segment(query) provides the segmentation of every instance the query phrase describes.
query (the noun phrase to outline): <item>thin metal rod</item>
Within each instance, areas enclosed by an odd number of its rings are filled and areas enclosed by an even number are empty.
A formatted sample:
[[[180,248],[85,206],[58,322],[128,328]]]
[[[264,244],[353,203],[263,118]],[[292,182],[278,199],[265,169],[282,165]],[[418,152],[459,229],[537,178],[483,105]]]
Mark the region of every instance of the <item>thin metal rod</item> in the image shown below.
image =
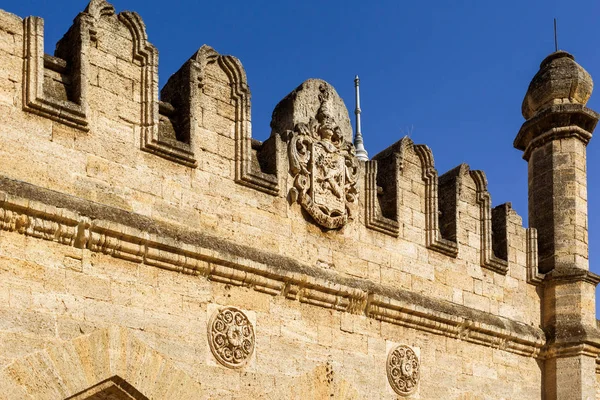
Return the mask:
[[[555,47],[555,51],[558,51],[557,31],[557,21],[555,17],[554,19],[554,35]]]
[[[356,150],[356,156],[359,160],[368,161],[368,154],[365,148],[364,149],[364,144],[361,129],[361,118],[360,97],[360,93],[359,88],[360,80],[357,74],[354,80],[355,86],[355,93],[356,109],[355,107],[356,125],[354,143]]]
[[[356,106],[355,110],[356,122],[356,127],[355,131],[358,137],[362,134],[361,129],[361,120],[360,116],[361,112],[360,105],[359,79],[358,75],[357,75],[354,80],[355,86],[355,100]]]

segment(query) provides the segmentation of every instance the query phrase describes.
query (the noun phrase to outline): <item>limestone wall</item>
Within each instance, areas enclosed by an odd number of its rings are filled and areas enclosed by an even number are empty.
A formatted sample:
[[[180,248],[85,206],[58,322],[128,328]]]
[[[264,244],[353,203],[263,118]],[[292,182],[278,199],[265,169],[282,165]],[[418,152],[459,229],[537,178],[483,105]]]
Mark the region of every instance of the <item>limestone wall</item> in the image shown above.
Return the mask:
[[[200,383],[202,396],[189,398],[212,398],[220,394],[238,398],[257,398],[264,393],[278,399],[327,398],[330,392],[341,398],[396,398],[387,388],[385,366],[388,343],[406,343],[421,349],[421,384],[416,398],[483,398],[530,399],[539,398],[540,376],[536,360],[499,349],[379,321],[369,317],[314,306],[241,287],[210,282],[203,277],[181,274],[51,242],[45,242],[14,233],[3,233],[1,244],[2,296],[2,365],[9,365],[5,374],[19,382],[45,382],[52,390],[46,398],[64,398],[70,392],[42,378],[47,372],[45,368],[20,369],[20,363],[7,364],[36,350],[59,345],[60,340],[75,340],[62,346],[73,347],[71,359],[91,359],[91,364],[99,363],[96,352],[81,344],[82,335],[115,325],[132,329],[141,342],[174,361],[174,365]],[[256,348],[254,358],[242,371],[226,369],[214,360],[207,343],[206,328],[212,304],[238,306],[255,320]],[[88,375],[71,360],[72,367],[65,367],[69,373],[83,376],[78,379],[57,373],[65,381],[82,381],[91,386],[108,374],[104,371]],[[51,351],[41,360],[61,365],[61,357]],[[99,354],[104,354],[109,345],[95,344]],[[330,378],[326,371],[328,367],[334,372]],[[160,375],[153,370],[144,373]],[[313,398],[305,393],[315,393]]]
[[[438,177],[430,149],[404,138],[367,162],[357,163],[356,201],[350,205],[350,219],[336,230],[323,227],[291,196],[298,184],[290,170],[290,142],[300,131],[285,121],[309,123],[319,105],[312,106],[311,115],[286,114],[287,102],[275,111],[272,137],[263,144],[251,139],[250,94],[241,62],[204,45],[167,83],[158,101],[158,53],[148,40],[142,20],[133,12],[116,13],[107,2],[93,0],[61,41],[53,58],[43,50],[43,20],[0,13],[0,300],[1,385],[36,398],[66,398],[116,374],[150,398],[161,398],[159,387],[142,390],[136,380],[143,375],[112,368],[95,373],[74,368],[69,379],[59,373],[41,389],[33,384],[59,364],[57,347],[74,346],[79,358],[98,361],[86,343],[104,332],[129,332],[140,348],[156,351],[187,379],[201,383],[202,395],[192,391],[189,398],[209,398],[221,394],[237,397],[303,398],[310,389],[316,399],[326,393],[342,398],[395,398],[386,376],[386,358],[393,343],[412,346],[419,354],[421,377],[415,398],[540,398],[541,374],[537,358],[545,339],[540,327],[536,231],[522,227],[521,218],[506,204],[492,209],[484,173],[462,165]],[[247,313],[257,335],[253,358],[244,369],[229,369],[216,362],[208,346],[207,323],[216,306],[236,306]],[[93,340],[100,353],[113,348]],[[38,366],[24,369],[24,359]]]

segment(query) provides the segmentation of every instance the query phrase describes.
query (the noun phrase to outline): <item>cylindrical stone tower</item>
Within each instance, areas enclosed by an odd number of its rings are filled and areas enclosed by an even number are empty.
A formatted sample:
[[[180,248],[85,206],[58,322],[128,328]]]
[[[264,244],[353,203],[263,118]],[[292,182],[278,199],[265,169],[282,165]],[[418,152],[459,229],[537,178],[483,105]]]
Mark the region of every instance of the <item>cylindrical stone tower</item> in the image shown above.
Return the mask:
[[[522,105],[523,115],[527,120],[523,125],[514,143],[515,147],[524,151],[524,159],[529,162],[529,211],[530,225],[538,230],[539,244],[539,271],[545,273],[557,268],[574,267],[588,270],[586,166],[586,148],[598,119],[598,114],[585,107],[594,86],[589,74],[575,62],[573,56],[563,51],[559,51],[547,57],[542,63],[539,71],[532,80]]]
[[[543,371],[544,399],[590,399],[596,397],[596,359],[600,351],[600,335],[596,326],[595,307],[595,288],[600,280],[599,276],[589,272],[588,251],[586,148],[599,117],[597,113],[585,107],[594,87],[591,77],[568,52],[558,51],[545,58],[531,83],[523,102],[522,112],[526,120],[515,139],[514,146],[525,152],[523,157],[528,163],[529,187],[529,224],[538,230],[539,272],[545,274],[542,290],[542,321],[548,344],[541,355],[545,358]]]

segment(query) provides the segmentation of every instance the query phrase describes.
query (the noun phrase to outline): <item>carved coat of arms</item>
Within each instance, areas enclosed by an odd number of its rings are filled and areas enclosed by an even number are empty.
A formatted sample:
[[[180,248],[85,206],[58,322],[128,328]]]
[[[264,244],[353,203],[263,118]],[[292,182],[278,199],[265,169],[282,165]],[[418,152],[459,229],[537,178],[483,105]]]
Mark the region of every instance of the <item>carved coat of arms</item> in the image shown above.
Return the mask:
[[[290,192],[292,201],[297,201],[314,219],[318,224],[326,228],[333,229],[339,228],[345,225],[351,215],[351,205],[356,202],[357,194],[356,186],[358,171],[358,163],[355,157],[355,149],[352,143],[345,140],[339,127],[336,123],[329,110],[329,92],[327,86],[321,85],[319,98],[320,104],[316,117],[311,118],[308,124],[302,123],[297,123],[290,138],[288,150],[290,163],[290,171],[294,178],[294,186]]]

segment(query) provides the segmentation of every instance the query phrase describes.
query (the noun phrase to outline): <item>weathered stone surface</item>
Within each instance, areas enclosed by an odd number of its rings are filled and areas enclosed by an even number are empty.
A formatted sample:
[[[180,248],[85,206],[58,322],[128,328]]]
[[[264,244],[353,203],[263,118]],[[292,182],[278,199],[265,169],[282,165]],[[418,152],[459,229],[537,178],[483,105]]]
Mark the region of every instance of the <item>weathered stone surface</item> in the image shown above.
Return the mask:
[[[296,88],[277,104],[273,112],[271,123],[272,135],[281,134],[292,130],[300,123],[309,123],[310,119],[315,117],[321,107],[320,97],[325,89],[330,93],[330,98],[327,112],[335,125],[339,126],[340,132],[340,136],[350,143],[353,143],[353,132],[347,109],[343,101],[332,86],[326,82],[320,79],[309,79]]]
[[[530,85],[522,105],[522,112],[525,119],[530,119],[538,112],[547,107],[554,104],[580,104],[585,106],[592,93],[593,87],[593,82],[590,74],[578,64],[575,61],[572,55],[564,51],[558,51],[545,58],[541,63],[539,72],[535,75]]]
[[[527,399],[593,396],[598,334],[593,310],[596,276],[587,271],[585,144],[595,126],[596,114],[584,107],[584,89],[569,101],[550,83],[552,104],[543,99],[520,133],[517,147],[526,150],[534,178],[530,184],[536,210],[559,210],[547,221],[530,214],[538,229],[527,229],[509,204],[493,208],[484,173],[464,165],[438,177],[431,150],[404,137],[366,163],[355,161],[348,111],[332,86],[321,80],[308,80],[279,104],[274,113],[272,136],[262,144],[251,137],[250,92],[241,61],[203,45],[168,82],[159,101],[157,50],[152,46],[141,17],[132,12],[117,13],[105,0],[94,0],[76,20],[52,57],[43,53],[43,23],[34,17],[24,20],[0,11],[0,374],[0,398],[21,399],[137,398],[168,399],[251,398],[292,399],[396,399],[394,387],[410,381],[414,398],[488,398]],[[290,196],[296,189],[335,217],[347,213],[340,225],[315,224],[316,217]],[[386,369],[386,360],[397,346],[414,351],[413,362]],[[213,329],[215,310],[235,309],[245,316]],[[214,356],[246,349],[232,366]],[[548,268],[548,258],[567,268]],[[548,245],[549,232],[562,240]]]
[[[542,326],[548,339],[544,369],[544,381],[545,397],[553,399],[564,399],[568,398],[587,399],[597,394],[595,375],[595,361],[600,353],[600,332],[596,325],[595,301],[594,294],[600,277],[588,271],[587,203],[586,148],[600,115],[584,107],[592,92],[593,84],[590,76],[567,52],[556,52],[546,58],[532,81],[523,103],[523,115],[526,119],[513,145],[524,151],[524,158],[529,164],[529,217],[532,227],[537,228],[537,255],[539,271],[546,274],[544,278],[542,313]]]
[[[322,83],[319,87],[318,97],[320,105],[315,115],[306,123],[297,123],[294,127],[294,131],[288,135],[288,154],[290,165],[290,172],[294,178],[294,186],[290,191],[290,200],[299,202],[318,224],[329,229],[342,228],[352,215],[357,198],[357,183],[359,168],[353,144],[344,138],[340,127],[333,116],[332,109],[334,95],[332,89],[326,83]]]

